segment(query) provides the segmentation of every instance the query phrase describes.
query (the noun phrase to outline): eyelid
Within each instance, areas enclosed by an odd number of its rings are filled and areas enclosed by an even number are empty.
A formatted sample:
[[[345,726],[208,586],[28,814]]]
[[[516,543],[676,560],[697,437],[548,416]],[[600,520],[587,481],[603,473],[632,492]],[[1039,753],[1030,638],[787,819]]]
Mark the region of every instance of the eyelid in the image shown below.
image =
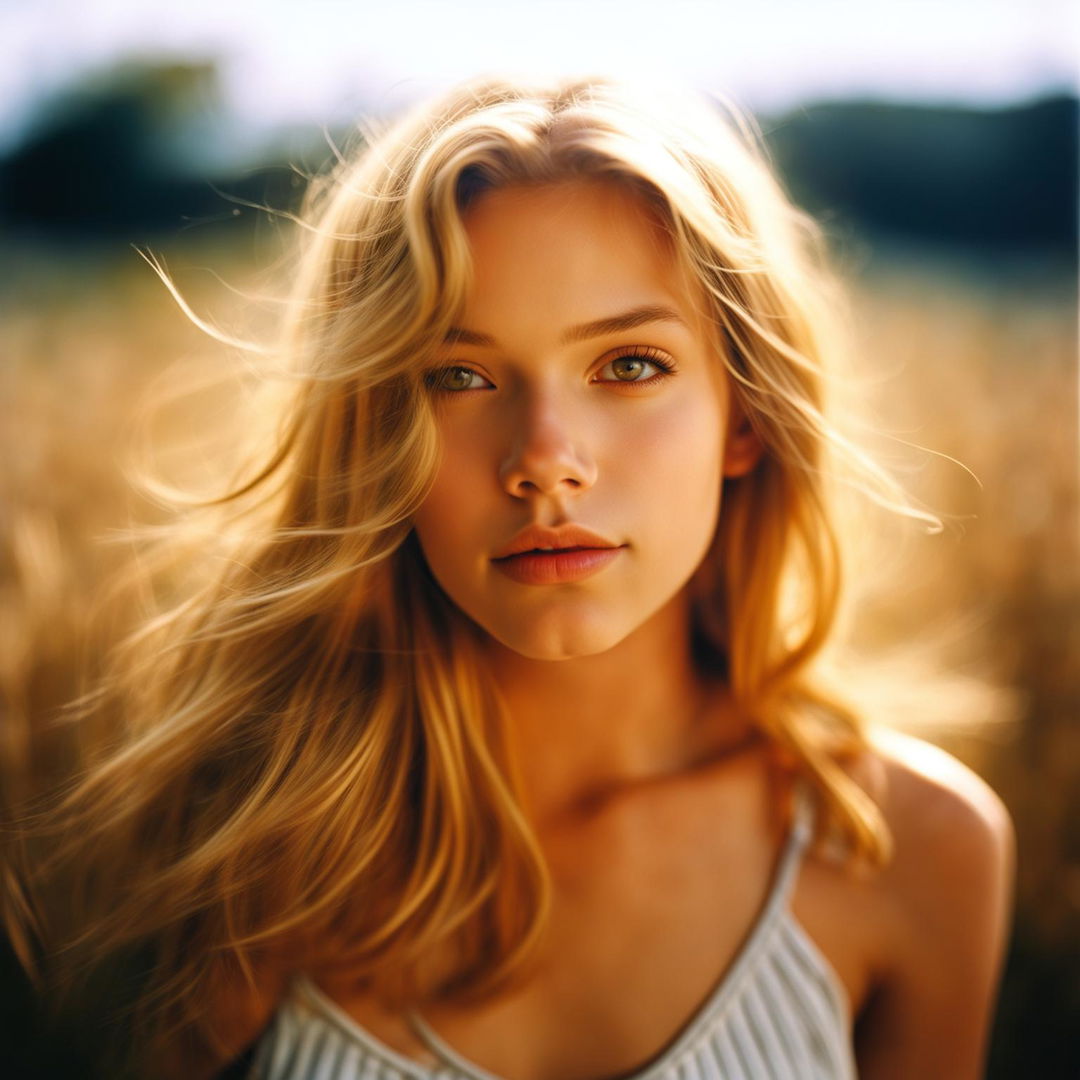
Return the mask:
[[[636,389],[655,386],[676,374],[678,367],[673,357],[664,351],[653,346],[629,346],[614,350],[605,357],[601,370],[622,359],[638,359],[652,365],[656,370],[654,374],[645,378],[626,380],[616,378],[596,380],[603,384],[624,386]]]
[[[652,364],[658,369],[658,374],[638,380],[600,379],[600,383],[630,386],[640,386],[651,385],[677,372],[678,368],[673,357],[665,351],[654,346],[631,345],[618,347],[609,351],[602,359],[599,371],[622,358],[636,358]],[[425,376],[425,381],[434,388],[439,377],[450,371],[467,371],[490,383],[490,379],[467,362],[444,364],[429,370]],[[459,394],[486,388],[474,387],[463,389],[441,391],[447,394]]]
[[[652,362],[665,371],[673,371],[677,368],[674,358],[668,353],[663,350],[653,346],[634,345],[621,347],[612,350],[604,356],[601,367],[605,367],[609,364],[624,358],[637,358]]]
[[[438,393],[455,394],[470,392],[469,390],[440,390],[436,383],[440,377],[451,371],[467,371],[490,383],[489,379],[480,372],[475,370],[471,365],[462,363],[449,363],[429,369],[424,375],[424,381],[429,388]],[[482,388],[469,388],[473,389],[484,389]]]

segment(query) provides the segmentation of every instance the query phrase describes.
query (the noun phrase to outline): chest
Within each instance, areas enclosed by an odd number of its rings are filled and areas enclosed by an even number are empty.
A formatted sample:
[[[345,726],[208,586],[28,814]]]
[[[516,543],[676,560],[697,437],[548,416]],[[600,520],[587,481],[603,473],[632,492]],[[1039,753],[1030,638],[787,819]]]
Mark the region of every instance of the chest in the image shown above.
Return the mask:
[[[592,824],[591,829],[548,837],[545,845],[554,889],[550,925],[538,966],[523,987],[479,1007],[461,1008],[449,1004],[425,1010],[424,1020],[458,1055],[507,1080],[584,1080],[633,1074],[668,1048],[723,983],[755,930],[775,885],[774,876],[787,840],[780,824],[770,816],[766,803],[747,799],[709,813],[692,812],[681,802],[643,802]],[[851,932],[862,902],[842,873],[808,862],[796,873],[789,905],[836,973],[857,1015],[868,988],[867,952],[861,934]],[[424,1044],[401,1018],[388,1015],[364,995],[337,992],[335,998],[366,1030],[395,1050],[421,1062],[437,1063]]]

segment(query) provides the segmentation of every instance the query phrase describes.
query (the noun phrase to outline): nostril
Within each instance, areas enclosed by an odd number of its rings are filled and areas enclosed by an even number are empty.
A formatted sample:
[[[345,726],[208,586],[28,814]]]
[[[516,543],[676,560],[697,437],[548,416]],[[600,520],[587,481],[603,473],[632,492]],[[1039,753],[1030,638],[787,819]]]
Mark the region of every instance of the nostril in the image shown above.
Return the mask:
[[[564,484],[569,485],[574,488],[580,488],[582,485],[582,481],[573,477],[568,477],[551,485],[543,485],[535,481],[523,479],[519,482],[519,488],[523,490],[540,493],[552,491],[556,490]]]

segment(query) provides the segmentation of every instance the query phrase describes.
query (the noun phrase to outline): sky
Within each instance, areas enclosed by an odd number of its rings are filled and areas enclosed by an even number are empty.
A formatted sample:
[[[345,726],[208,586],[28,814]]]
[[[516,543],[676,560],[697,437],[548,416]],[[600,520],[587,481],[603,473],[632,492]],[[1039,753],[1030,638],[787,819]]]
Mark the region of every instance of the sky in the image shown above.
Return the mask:
[[[289,125],[336,123],[355,112],[387,112],[458,79],[488,70],[643,70],[726,95],[755,111],[779,110],[814,100],[860,95],[908,100],[998,104],[1077,84],[1080,5],[1063,0],[640,0],[261,0],[0,0],[0,147],[17,139],[38,100],[85,72],[104,69],[126,57],[217,60],[227,108],[254,131]]]

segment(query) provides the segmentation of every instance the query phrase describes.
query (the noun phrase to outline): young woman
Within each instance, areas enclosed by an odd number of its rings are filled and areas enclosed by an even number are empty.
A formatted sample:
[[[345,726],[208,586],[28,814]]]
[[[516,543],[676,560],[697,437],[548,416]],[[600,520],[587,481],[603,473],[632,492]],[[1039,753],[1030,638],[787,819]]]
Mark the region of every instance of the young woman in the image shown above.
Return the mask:
[[[494,80],[468,84],[409,116],[338,167],[308,198],[302,255],[281,348],[289,387],[270,459],[205,511],[227,518],[194,583],[131,641],[90,708],[120,721],[117,736],[50,819],[56,841],[10,880],[9,921],[29,961],[35,944],[61,986],[114,987],[118,963],[131,973],[134,1059],[146,1076],[209,1076],[247,1050],[243,1070],[266,1080],[453,1077],[552,1080],[805,1077],[974,1078],[980,1074],[1008,921],[1013,854],[1010,819],[995,793],[956,760],[922,742],[880,732],[823,686],[817,664],[838,614],[844,563],[835,499],[842,485],[916,516],[884,474],[836,431],[825,409],[839,344],[829,329],[833,304],[809,224],[787,202],[754,149],[706,106],[593,79],[545,88]]]

